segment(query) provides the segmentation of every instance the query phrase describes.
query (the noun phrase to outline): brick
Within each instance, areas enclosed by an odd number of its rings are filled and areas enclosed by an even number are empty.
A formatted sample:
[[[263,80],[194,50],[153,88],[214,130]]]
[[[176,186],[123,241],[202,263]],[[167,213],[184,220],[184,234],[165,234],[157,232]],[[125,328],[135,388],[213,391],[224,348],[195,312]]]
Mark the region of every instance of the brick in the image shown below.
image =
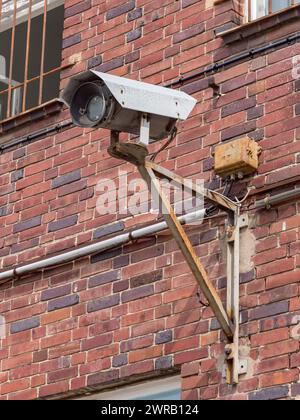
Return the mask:
[[[65,185],[72,183],[81,179],[81,172],[80,170],[76,170],[76,171],[69,173],[59,177],[52,180],[52,188],[58,188]]]
[[[263,345],[286,340],[289,338],[289,332],[288,328],[281,328],[283,329],[278,329],[263,333],[255,335],[256,336],[251,337],[251,342],[253,347],[258,347]]]
[[[138,8],[134,10],[129,12],[127,16],[127,21],[130,22],[134,20],[138,19],[143,16],[142,15],[143,13],[142,8]]]
[[[106,226],[98,229],[94,232],[93,237],[95,239],[99,239],[109,235],[123,231],[125,227],[124,224],[124,222],[118,222],[111,225]]]
[[[24,178],[24,169],[20,169],[16,171],[14,171],[11,175],[11,182],[16,182]]]
[[[42,291],[41,298],[42,301],[45,301],[53,299],[67,295],[71,294],[71,285],[64,285],[66,286],[56,287],[58,288],[49,289]]]
[[[255,319],[259,319],[268,317],[276,315],[283,313],[288,312],[289,308],[288,302],[277,302],[279,303],[275,303],[267,305],[262,305],[251,311],[250,315],[250,319],[254,320]]]
[[[164,356],[155,360],[155,370],[163,370],[170,369],[173,365],[173,360],[171,356]]]
[[[126,3],[111,9],[106,14],[106,18],[108,21],[115,18],[119,16],[127,13],[131,11],[135,8],[135,0],[130,0],[132,1],[126,2]]]
[[[291,396],[294,397],[298,397],[300,394],[300,384],[292,384],[291,387]]]
[[[193,26],[190,28],[185,30],[185,31],[175,34],[173,38],[173,41],[176,45],[176,43],[180,43],[195,36],[200,34],[204,32],[205,28],[204,24],[202,23],[199,24],[194,26]]]
[[[118,256],[122,254],[122,248],[119,248],[108,251],[102,252],[91,256],[91,264],[94,264],[100,261],[103,261],[111,259]]]
[[[67,48],[80,43],[81,41],[81,34],[76,34],[74,35],[73,35],[64,39],[63,42],[63,48]]]
[[[49,223],[48,230],[50,232],[56,232],[56,231],[65,229],[73,226],[77,224],[78,220],[78,216],[76,215],[72,216],[70,216],[56,221],[54,222]]]
[[[252,393],[249,396],[249,400],[258,401],[263,400],[261,401],[268,400],[278,400],[287,397],[289,394],[289,388],[286,386],[276,387],[267,389]]]
[[[127,364],[128,364],[128,355],[126,354],[120,354],[122,355],[115,356],[113,357],[112,366],[116,368],[123,366]]]
[[[122,302],[124,303],[132,301],[143,298],[144,297],[151,296],[154,292],[154,290],[153,285],[147,285],[145,286],[136,288],[136,289],[123,292],[122,295]]]
[[[162,344],[168,343],[168,342],[172,341],[173,337],[173,335],[172,330],[167,330],[165,331],[164,331],[157,333],[155,338],[155,342],[157,345]]]
[[[243,124],[228,128],[224,129],[222,132],[221,136],[221,140],[224,141],[249,133],[255,130],[256,128],[256,123],[255,121],[251,121]]]
[[[267,345],[260,350],[261,357],[264,359],[291,353],[295,352],[299,350],[299,344],[297,341],[293,340],[287,340],[289,341],[280,342]]]
[[[64,393],[66,393],[69,389],[69,383],[66,381],[61,381],[63,382],[58,382],[54,384],[47,385],[40,387],[39,392],[39,398],[41,398],[58,395]]]
[[[118,270],[114,270],[116,271],[112,271],[101,274],[96,276],[89,279],[88,287],[91,288],[95,287],[109,283],[113,282],[119,279],[120,279],[120,271]]]
[[[138,28],[132,31],[127,34],[127,42],[129,43],[134,41],[140,38],[141,38],[142,34],[142,28]]]
[[[49,384],[61,381],[62,380],[69,379],[77,376],[78,372],[78,368],[76,367],[70,367],[72,368],[64,369],[60,369],[59,371],[53,372],[48,373],[47,378],[48,378],[48,382]]]
[[[123,66],[124,62],[124,57],[119,57],[121,58],[117,58],[104,63],[99,66],[96,67],[96,70],[105,73],[116,69]]]
[[[104,309],[116,306],[120,303],[120,296],[118,295],[114,295],[112,296],[106,297],[95,301],[89,302],[87,308],[88,313],[95,312]]]
[[[77,295],[72,295],[64,297],[58,299],[52,300],[48,303],[48,311],[51,312],[60,309],[76,305],[79,303],[79,296]]]
[[[141,375],[150,372],[154,370],[154,364],[153,360],[148,360],[140,362],[131,364],[127,366],[122,367],[121,370],[121,376],[122,378],[131,377],[135,375]]]
[[[163,255],[164,249],[164,245],[160,245],[147,249],[147,253],[143,250],[132,254],[131,258],[131,262],[134,263],[136,263],[144,260],[154,258]]]
[[[129,255],[125,255],[114,259],[113,264],[113,268],[116,269],[128,266],[129,264],[129,259],[130,261]]]
[[[43,350],[33,353],[33,363],[38,363],[47,360],[48,356],[48,350]]]
[[[268,359],[262,361],[256,366],[255,370],[258,374],[263,373],[274,371],[278,371],[286,369],[290,368],[289,367],[289,357],[287,356],[282,356],[280,357]]]
[[[26,230],[32,229],[32,228],[36,227],[41,226],[41,216],[38,216],[34,217],[25,221],[18,223],[13,226],[13,233],[18,233],[23,232]]]
[[[252,98],[245,99],[238,101],[237,101],[222,108],[222,112],[221,114],[222,118],[224,118],[228,116],[239,112],[244,110],[248,110],[250,108],[254,108],[256,105],[256,98],[254,97],[250,97]]]
[[[294,261],[292,258],[290,259],[276,261],[269,263],[257,268],[257,276],[258,278],[271,276],[277,274],[284,273],[290,271],[294,269]]]
[[[110,345],[112,342],[113,338],[112,334],[106,334],[102,335],[83,341],[82,346],[82,351],[87,351],[92,349],[99,348]]]
[[[140,51],[135,51],[131,53],[130,53],[125,56],[125,64],[129,64],[134,62],[140,59]]]
[[[87,383],[88,386],[93,387],[101,386],[104,384],[112,383],[118,379],[119,377],[119,371],[117,370],[111,370],[109,371],[95,374],[88,376]]]
[[[65,18],[68,18],[75,15],[83,12],[91,8],[91,0],[85,0],[70,7],[66,8],[65,13]]]
[[[90,58],[88,61],[88,69],[91,69],[95,67],[99,66],[103,63],[102,56],[98,55],[98,56]]]
[[[16,322],[12,324],[11,325],[10,330],[11,334],[15,334],[24,331],[39,327],[40,325],[40,317],[34,317],[32,318]]]
[[[130,279],[130,285],[131,289],[136,288],[159,281],[163,279],[163,274],[162,270],[156,270],[156,271],[137,276]]]

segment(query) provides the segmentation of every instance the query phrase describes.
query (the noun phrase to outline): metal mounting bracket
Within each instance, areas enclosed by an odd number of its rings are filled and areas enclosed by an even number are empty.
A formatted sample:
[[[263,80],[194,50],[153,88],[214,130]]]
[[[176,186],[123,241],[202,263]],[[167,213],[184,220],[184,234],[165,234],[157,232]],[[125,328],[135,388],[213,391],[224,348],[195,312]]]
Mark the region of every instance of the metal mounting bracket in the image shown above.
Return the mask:
[[[240,204],[233,201],[219,193],[198,186],[174,173],[152,162],[147,160],[148,152],[146,142],[137,144],[119,143],[119,133],[113,131],[111,139],[111,145],[108,151],[111,156],[130,162],[137,166],[141,176],[146,182],[150,191],[158,197],[163,216],[173,236],[184,256],[188,265],[207,300],[212,308],[217,319],[229,342],[225,350],[227,365],[227,383],[232,384],[238,384],[240,370],[239,351],[239,301],[240,255],[240,229],[248,225],[248,215],[240,215]],[[211,282],[184,229],[178,219],[168,198],[163,191],[158,178],[165,178],[171,180],[176,184],[186,186],[195,195],[201,194],[209,201],[228,213],[227,234],[227,304],[226,310],[217,291]]]

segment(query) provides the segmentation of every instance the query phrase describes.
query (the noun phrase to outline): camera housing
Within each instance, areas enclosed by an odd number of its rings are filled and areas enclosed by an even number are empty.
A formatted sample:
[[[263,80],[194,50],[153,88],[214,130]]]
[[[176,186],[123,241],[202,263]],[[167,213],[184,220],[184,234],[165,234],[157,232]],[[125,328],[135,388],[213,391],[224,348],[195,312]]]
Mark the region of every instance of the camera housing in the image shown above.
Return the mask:
[[[186,120],[196,104],[196,100],[192,97],[183,92],[108,74],[91,70],[72,77],[62,94],[61,99],[70,109],[73,122],[77,126],[90,128],[94,127],[105,128],[112,131],[123,132],[138,135],[146,131],[151,139],[160,140],[169,136],[173,131],[178,120]]]

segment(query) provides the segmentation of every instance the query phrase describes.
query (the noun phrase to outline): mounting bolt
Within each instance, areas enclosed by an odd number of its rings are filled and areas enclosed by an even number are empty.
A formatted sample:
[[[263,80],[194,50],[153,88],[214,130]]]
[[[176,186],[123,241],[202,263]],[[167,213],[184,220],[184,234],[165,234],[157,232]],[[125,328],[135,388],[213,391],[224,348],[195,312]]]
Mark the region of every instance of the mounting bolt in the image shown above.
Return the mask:
[[[233,357],[234,353],[234,345],[232,344],[230,344],[225,347],[225,351],[226,359],[228,360],[232,360],[234,356]]]
[[[232,238],[234,234],[234,227],[232,226],[228,226],[226,229],[226,234],[228,238]]]

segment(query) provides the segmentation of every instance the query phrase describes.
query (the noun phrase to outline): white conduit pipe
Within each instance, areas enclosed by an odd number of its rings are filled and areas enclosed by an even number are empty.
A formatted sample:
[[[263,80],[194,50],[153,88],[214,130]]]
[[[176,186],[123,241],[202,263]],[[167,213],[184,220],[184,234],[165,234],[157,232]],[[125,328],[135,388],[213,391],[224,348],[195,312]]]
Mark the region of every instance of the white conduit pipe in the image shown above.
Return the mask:
[[[0,272],[0,283],[4,281],[40,270],[62,264],[68,262],[97,253],[102,252],[127,244],[133,240],[161,232],[167,229],[168,227],[166,222],[162,222],[139,229],[138,229],[128,233],[121,234],[115,237],[77,249],[55,256],[42,260],[12,269],[6,271]],[[205,217],[205,210],[198,210],[198,211],[182,216],[178,218],[182,225],[194,222]]]

